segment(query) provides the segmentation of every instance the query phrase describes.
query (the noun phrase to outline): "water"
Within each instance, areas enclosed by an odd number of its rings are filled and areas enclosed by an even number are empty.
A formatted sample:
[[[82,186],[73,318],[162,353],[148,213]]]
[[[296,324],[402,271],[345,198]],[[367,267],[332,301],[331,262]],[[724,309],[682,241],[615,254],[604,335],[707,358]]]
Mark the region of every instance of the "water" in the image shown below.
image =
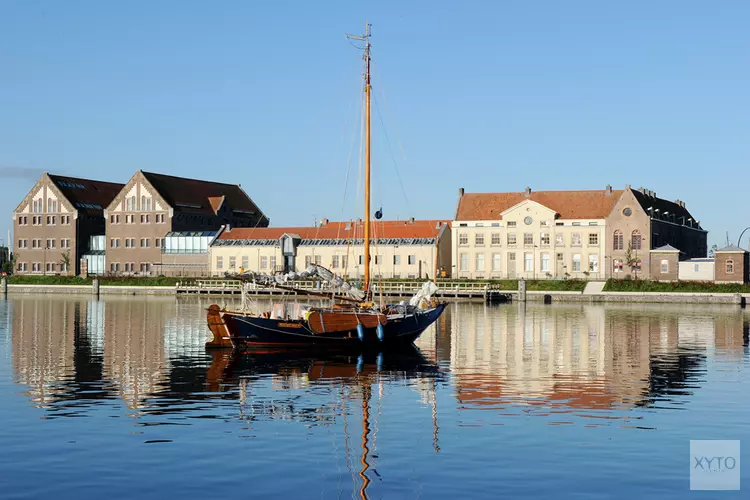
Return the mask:
[[[689,492],[689,439],[745,439],[742,485],[749,489],[750,380],[747,313],[733,307],[617,305],[509,305],[451,304],[439,322],[419,339],[419,351],[363,358],[304,356],[270,351],[243,356],[206,352],[205,299],[145,298],[54,298],[29,296],[0,302],[0,498],[92,498],[123,499],[202,498],[628,498],[716,498],[719,492]],[[721,492],[721,498],[746,498],[741,491]]]

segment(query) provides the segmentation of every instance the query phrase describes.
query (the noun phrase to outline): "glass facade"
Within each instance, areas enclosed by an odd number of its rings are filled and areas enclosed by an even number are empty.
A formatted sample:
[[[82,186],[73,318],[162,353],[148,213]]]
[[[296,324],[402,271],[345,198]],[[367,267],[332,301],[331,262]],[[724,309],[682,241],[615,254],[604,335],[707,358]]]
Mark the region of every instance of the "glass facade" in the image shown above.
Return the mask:
[[[188,231],[186,232],[169,232],[163,239],[162,253],[167,254],[203,254],[208,253],[210,244],[218,233],[214,231]]]

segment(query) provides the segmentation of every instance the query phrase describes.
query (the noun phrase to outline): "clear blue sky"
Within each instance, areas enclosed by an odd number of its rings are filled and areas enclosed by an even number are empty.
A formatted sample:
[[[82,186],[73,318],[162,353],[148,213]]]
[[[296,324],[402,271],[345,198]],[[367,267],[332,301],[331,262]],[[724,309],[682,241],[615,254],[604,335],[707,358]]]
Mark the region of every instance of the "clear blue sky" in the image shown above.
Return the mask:
[[[459,186],[470,192],[533,189],[589,189],[643,185],[670,199],[682,199],[710,232],[709,243],[724,243],[726,230],[734,240],[750,221],[746,182],[750,156],[750,3],[738,1],[578,2],[380,2],[132,1],[1,1],[0,6],[0,203],[0,238],[5,239],[11,212],[41,171],[124,182],[136,169],[240,183],[277,225],[309,225],[315,216],[337,219],[361,216],[356,190],[357,167],[353,164],[346,204],[342,200],[360,83],[361,55],[344,37],[345,32],[362,33],[366,19],[373,24],[376,95],[407,195],[401,190],[377,113],[374,120],[374,205],[384,205],[385,218],[452,218]],[[395,132],[402,141],[407,158],[402,157]]]

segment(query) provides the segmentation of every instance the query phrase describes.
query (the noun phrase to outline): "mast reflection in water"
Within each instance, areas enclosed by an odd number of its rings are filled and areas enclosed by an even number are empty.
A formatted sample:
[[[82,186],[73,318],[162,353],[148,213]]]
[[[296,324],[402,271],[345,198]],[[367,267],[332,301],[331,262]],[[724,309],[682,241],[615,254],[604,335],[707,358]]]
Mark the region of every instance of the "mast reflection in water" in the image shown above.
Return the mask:
[[[204,310],[209,300],[163,298],[115,298],[98,301],[85,298],[23,297],[0,303],[0,396],[3,400],[0,443],[7,452],[0,459],[2,490],[33,496],[86,496],[97,483],[113,498],[239,496],[251,482],[253,496],[419,497],[494,496],[499,486],[510,497],[597,495],[614,487],[624,494],[657,493],[679,499],[685,493],[685,443],[720,427],[723,439],[741,439],[748,408],[748,313],[732,307],[606,305],[502,305],[453,304],[419,341],[418,349],[362,356],[301,351],[207,352]],[[36,481],[34,471],[42,468],[48,481]],[[657,472],[674,463],[672,475]]]

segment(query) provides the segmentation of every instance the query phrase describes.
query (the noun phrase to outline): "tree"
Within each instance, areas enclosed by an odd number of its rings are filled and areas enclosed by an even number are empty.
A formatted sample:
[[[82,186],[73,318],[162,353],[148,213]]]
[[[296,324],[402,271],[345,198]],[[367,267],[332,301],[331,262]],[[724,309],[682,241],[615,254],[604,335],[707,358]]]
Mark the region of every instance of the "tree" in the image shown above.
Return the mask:
[[[714,244],[709,251],[708,256],[709,258],[713,258],[715,257],[715,253],[718,249],[718,245]]]
[[[65,272],[69,272],[70,268],[70,250],[67,250],[61,254],[61,259],[60,261],[61,269],[65,269]]]
[[[3,263],[2,268],[0,268],[0,273],[4,273],[8,275],[11,275],[15,269],[16,255],[15,253],[11,253],[9,259]]]
[[[625,255],[625,262],[632,272],[634,271],[634,267],[638,262],[639,260],[633,251],[632,244],[632,240],[628,245]]]

